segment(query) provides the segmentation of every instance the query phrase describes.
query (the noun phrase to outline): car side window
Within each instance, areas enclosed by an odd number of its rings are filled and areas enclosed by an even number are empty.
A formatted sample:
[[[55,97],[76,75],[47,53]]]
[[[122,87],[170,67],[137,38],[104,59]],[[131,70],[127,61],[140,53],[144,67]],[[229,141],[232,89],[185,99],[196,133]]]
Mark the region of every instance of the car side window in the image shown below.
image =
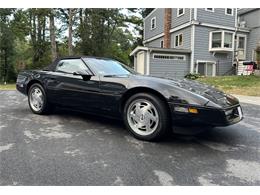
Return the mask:
[[[61,72],[73,74],[75,72],[89,72],[88,68],[86,66],[82,60],[80,59],[65,59],[67,60],[63,60],[59,61],[56,67],[56,72]]]

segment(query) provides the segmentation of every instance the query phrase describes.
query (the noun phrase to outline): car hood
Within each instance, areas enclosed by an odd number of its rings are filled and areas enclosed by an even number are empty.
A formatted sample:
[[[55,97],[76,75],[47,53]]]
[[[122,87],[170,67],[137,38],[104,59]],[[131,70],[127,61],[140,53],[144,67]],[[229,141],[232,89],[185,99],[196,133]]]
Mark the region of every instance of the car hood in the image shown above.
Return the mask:
[[[210,101],[224,108],[236,105],[239,103],[238,99],[215,88],[215,87],[193,80],[183,79],[167,78],[148,76],[144,76],[139,75],[134,77],[142,77],[142,79],[146,79],[153,82],[157,82],[169,85],[175,87],[183,89],[201,96],[209,100],[209,102],[205,105],[210,105]]]

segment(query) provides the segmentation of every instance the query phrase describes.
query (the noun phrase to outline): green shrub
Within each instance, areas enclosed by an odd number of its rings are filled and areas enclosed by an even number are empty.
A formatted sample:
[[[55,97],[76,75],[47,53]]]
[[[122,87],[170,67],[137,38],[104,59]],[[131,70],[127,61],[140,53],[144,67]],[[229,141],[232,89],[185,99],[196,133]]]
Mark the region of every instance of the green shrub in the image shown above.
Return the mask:
[[[190,73],[186,75],[185,74],[185,78],[193,80],[195,80],[201,77],[201,75],[197,73]]]

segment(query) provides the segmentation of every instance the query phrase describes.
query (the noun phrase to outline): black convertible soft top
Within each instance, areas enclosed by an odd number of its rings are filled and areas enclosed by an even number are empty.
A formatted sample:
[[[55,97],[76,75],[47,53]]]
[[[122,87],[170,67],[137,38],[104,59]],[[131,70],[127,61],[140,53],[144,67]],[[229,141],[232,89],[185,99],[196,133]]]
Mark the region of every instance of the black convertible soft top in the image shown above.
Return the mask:
[[[59,57],[57,58],[50,64],[43,69],[45,71],[54,71],[58,62],[61,60],[68,59],[79,59],[83,56],[71,56],[67,57]]]

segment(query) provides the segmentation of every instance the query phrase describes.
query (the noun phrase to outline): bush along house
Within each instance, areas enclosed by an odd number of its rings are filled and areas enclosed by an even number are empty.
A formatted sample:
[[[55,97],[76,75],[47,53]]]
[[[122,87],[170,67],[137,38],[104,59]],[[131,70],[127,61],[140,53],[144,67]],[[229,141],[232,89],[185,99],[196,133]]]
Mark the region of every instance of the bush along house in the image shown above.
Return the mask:
[[[144,27],[143,42],[144,46],[139,46],[132,51],[130,55],[134,57],[134,67],[136,71],[140,73],[154,76],[173,77],[181,78],[190,73],[196,73],[207,76],[226,75],[237,74],[240,70],[240,74],[246,73],[244,69],[243,61],[255,61],[259,60],[260,36],[260,9],[213,8],[159,8],[153,10],[144,20]]]

